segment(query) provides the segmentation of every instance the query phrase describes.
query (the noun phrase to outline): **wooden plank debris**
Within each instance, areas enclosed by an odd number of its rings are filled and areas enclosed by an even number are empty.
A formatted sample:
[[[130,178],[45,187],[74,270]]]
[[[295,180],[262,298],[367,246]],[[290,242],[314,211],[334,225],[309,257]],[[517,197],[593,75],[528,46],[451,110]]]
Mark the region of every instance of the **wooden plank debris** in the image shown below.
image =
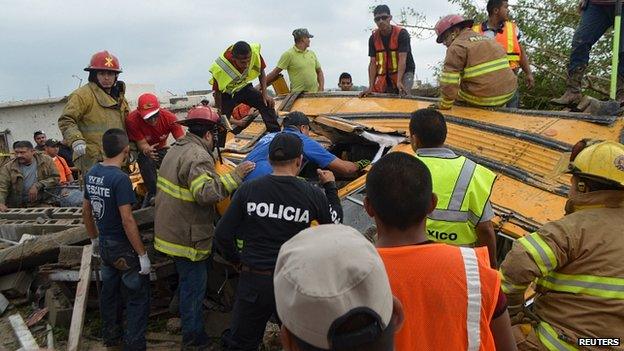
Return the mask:
[[[20,314],[20,313],[9,316],[9,321],[20,344],[22,348],[27,351],[35,350],[39,350],[39,346],[29,330]]]
[[[18,245],[16,245],[0,250],[0,274],[10,273],[38,266],[48,262],[54,262],[58,257],[60,245],[71,245],[88,242],[88,237],[85,229],[83,225],[50,234],[43,235],[34,240]],[[139,227],[143,227],[152,224],[154,220],[154,207],[149,207],[132,212]]]
[[[47,335],[47,341],[46,339],[47,345],[47,349],[50,350],[54,350],[54,336],[52,326],[49,324],[46,325]]]
[[[83,249],[83,253],[81,263],[80,274],[79,272],[80,279],[77,285],[74,305],[67,345],[67,351],[76,351],[79,349],[87,303],[87,299],[90,282],[91,264],[93,249],[92,245],[86,245]]]

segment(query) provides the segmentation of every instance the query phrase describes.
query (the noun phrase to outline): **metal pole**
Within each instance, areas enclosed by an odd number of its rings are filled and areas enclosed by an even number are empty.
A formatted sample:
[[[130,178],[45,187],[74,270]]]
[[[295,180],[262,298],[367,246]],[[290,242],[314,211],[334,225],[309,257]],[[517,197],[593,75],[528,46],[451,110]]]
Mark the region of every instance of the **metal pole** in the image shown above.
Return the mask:
[[[611,100],[615,100],[616,96],[617,86],[618,66],[619,62],[620,42],[620,37],[622,6],[622,0],[616,0],[615,7],[614,31],[613,40],[612,65],[610,95]]]

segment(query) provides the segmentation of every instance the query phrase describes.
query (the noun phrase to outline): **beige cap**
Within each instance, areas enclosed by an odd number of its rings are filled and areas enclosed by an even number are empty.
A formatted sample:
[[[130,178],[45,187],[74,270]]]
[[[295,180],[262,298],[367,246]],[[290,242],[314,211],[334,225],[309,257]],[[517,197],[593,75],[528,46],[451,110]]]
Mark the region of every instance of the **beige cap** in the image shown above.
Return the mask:
[[[393,308],[393,299],[385,267],[374,246],[356,230],[348,226],[331,224],[312,227],[302,231],[281,246],[275,269],[274,286],[277,312],[285,327],[300,339],[316,347],[326,349],[330,348],[328,335],[333,322],[351,311],[365,309],[371,310],[377,314],[385,330],[391,319]]]

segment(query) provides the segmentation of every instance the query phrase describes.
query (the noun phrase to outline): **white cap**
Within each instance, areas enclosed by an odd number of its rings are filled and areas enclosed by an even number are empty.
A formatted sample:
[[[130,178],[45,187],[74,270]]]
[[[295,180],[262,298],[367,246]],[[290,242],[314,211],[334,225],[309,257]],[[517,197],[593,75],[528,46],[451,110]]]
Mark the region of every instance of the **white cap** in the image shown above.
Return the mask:
[[[393,308],[393,298],[385,267],[374,246],[356,230],[348,226],[331,224],[312,227],[302,231],[281,246],[275,269],[274,286],[277,312],[285,327],[300,339],[316,347],[326,349],[330,348],[329,334],[333,323],[350,312],[364,310],[372,312],[381,322],[381,328],[386,328],[391,320]]]

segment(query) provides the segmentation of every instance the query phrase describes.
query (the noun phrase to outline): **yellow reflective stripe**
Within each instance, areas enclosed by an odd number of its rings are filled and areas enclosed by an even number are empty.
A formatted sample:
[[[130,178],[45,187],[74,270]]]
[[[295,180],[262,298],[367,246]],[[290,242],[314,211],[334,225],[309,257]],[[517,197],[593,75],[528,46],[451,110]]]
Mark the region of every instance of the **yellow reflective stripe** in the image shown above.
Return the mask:
[[[515,92],[515,91],[505,95],[484,98],[480,97],[477,97],[460,90],[459,92],[459,96],[466,101],[473,104],[481,106],[500,106],[502,105],[511,99]]]
[[[210,250],[200,250],[190,247],[172,243],[159,238],[158,236],[155,236],[154,241],[154,247],[155,249],[168,255],[187,258],[192,261],[200,261],[206,259],[210,254]]]
[[[384,53],[382,52],[378,52],[377,55],[377,67],[378,67],[377,71],[377,75],[382,75],[384,72],[384,64],[385,66],[384,59]]]
[[[440,77],[440,83],[453,84],[459,84],[460,82],[460,73],[450,72],[442,72],[442,73]]]
[[[603,298],[624,299],[624,278],[603,277],[588,275],[572,275],[552,272],[546,276],[539,279],[536,283],[551,290],[577,294],[581,294]]]
[[[520,55],[516,54],[508,54],[507,57],[508,61],[519,61],[520,59]]]
[[[507,21],[506,23],[507,41],[507,52],[510,53],[514,52],[514,36],[515,34],[513,25],[511,21]]]
[[[498,273],[501,279],[501,290],[506,294],[512,294],[524,292],[528,288],[529,284],[524,285],[514,284],[508,281],[508,280],[502,270],[499,270]]]
[[[397,52],[395,51],[391,51],[391,66],[392,64],[391,71],[392,73],[398,71],[398,67]]]
[[[548,323],[541,321],[538,325],[536,329],[536,333],[540,341],[548,350],[553,351],[577,351],[578,349],[574,346],[560,339],[557,333]]]
[[[517,240],[530,254],[543,275],[546,275],[557,267],[557,261],[553,251],[543,240],[538,233],[533,233]]]
[[[242,250],[244,246],[244,240],[240,239],[236,239],[236,245],[239,250]]]
[[[448,100],[444,98],[442,98],[441,102],[440,100],[440,105],[443,107],[452,107],[454,101],[452,100]]]
[[[169,181],[162,176],[158,176],[157,181],[157,188],[169,195],[175,198],[180,200],[193,202],[195,201],[191,193],[188,189],[181,187]]]
[[[503,69],[510,67],[507,57],[495,60],[486,62],[472,67],[466,68],[464,71],[463,78],[472,78]]]
[[[237,182],[235,181],[233,176],[229,173],[220,176],[220,179],[224,186],[228,192],[228,193],[232,193],[238,186]]]
[[[191,183],[190,186],[190,192],[194,195],[195,195],[197,191],[201,189],[201,188],[205,183],[213,181],[213,178],[211,177],[207,174],[202,174],[194,179]]]

